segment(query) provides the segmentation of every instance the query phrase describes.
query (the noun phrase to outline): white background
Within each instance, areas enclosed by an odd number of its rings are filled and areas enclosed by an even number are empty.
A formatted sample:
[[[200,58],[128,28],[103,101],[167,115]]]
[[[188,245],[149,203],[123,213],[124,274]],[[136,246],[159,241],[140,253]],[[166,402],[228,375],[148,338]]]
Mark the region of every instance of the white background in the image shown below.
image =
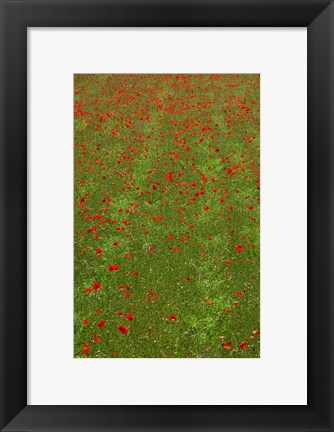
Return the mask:
[[[307,29],[212,29],[28,29],[28,108],[29,116],[28,217],[29,237],[28,330],[28,404],[34,404],[269,404],[306,404],[306,300],[306,59]],[[261,73],[261,359],[73,359],[73,73]]]

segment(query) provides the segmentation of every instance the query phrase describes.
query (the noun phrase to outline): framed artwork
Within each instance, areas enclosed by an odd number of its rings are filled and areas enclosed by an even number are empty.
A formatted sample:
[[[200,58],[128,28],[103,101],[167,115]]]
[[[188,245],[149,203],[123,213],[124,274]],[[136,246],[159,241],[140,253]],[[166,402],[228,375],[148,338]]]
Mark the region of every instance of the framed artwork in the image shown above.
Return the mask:
[[[333,1],[223,1],[211,2],[133,1],[1,1],[2,5],[1,48],[1,200],[1,324],[1,429],[5,431],[36,430],[231,430],[333,430],[332,247],[333,117]]]

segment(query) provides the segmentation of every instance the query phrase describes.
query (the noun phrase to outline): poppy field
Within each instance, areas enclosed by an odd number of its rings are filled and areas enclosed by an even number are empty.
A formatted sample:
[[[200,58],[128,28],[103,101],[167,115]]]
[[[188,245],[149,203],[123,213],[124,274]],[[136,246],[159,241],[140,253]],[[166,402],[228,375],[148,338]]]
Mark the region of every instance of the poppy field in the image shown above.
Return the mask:
[[[74,79],[74,358],[260,358],[260,74],[75,74]]]

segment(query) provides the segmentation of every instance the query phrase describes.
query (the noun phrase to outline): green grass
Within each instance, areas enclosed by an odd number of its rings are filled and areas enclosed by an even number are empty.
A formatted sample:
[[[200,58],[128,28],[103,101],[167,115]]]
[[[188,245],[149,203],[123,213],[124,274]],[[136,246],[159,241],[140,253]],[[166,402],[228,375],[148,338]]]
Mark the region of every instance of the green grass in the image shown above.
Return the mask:
[[[75,75],[74,102],[74,150],[75,181],[74,214],[75,304],[74,327],[75,343],[73,356],[88,358],[128,357],[136,358],[159,357],[220,357],[235,358],[260,356],[260,164],[260,75]],[[128,329],[125,335],[118,329],[120,325]],[[117,270],[108,271],[110,265],[119,266]],[[99,283],[103,288],[94,289],[94,282]],[[103,327],[97,327],[101,320],[105,320]],[[128,314],[132,314],[132,320],[125,319]]]

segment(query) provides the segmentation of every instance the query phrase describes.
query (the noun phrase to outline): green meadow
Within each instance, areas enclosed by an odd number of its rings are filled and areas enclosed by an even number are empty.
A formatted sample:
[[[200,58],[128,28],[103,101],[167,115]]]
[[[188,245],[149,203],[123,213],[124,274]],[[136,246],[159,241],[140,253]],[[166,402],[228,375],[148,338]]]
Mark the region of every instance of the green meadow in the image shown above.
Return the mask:
[[[260,358],[260,75],[209,75],[80,75],[74,77],[74,358]]]

